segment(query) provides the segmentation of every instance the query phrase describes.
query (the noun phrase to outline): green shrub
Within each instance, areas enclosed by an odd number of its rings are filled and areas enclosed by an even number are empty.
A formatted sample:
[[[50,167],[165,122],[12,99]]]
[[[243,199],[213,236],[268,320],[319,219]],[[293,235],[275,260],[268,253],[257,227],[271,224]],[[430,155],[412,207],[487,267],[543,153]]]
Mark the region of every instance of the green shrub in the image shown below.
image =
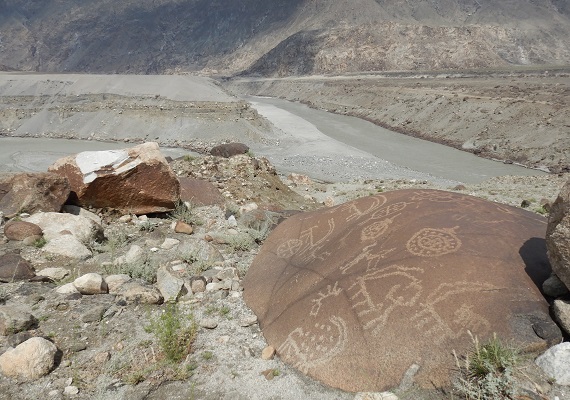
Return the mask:
[[[109,275],[118,274],[125,274],[135,279],[141,279],[150,284],[156,283],[156,272],[158,268],[158,264],[148,256],[139,262],[133,263],[127,263],[104,265],[103,268],[104,273]]]
[[[478,339],[469,332],[473,342],[473,350],[461,361],[454,352],[455,359],[460,375],[454,385],[459,395],[466,399],[489,400],[512,399],[514,395],[514,377],[515,367],[518,361],[518,351],[512,346],[502,343],[494,333],[492,339],[481,346]]]
[[[187,224],[200,226],[204,223],[199,217],[195,215],[194,211],[194,207],[191,203],[187,202],[178,201],[175,205],[175,209],[170,212],[170,219],[187,223]]]
[[[173,362],[179,362],[185,358],[192,350],[192,344],[195,339],[197,331],[197,326],[194,321],[192,314],[188,316],[183,315],[176,304],[168,304],[162,314],[155,319],[151,319],[150,324],[144,329],[148,332],[154,334],[167,360]]]

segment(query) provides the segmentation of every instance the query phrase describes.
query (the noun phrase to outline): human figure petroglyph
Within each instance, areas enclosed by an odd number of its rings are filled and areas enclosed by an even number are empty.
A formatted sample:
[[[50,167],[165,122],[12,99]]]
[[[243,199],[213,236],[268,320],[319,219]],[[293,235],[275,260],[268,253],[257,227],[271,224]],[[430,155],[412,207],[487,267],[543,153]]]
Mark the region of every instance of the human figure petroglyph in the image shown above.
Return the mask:
[[[325,364],[342,352],[347,344],[348,338],[348,330],[346,322],[342,318],[335,316],[330,316],[328,324],[322,324],[316,323],[310,331],[300,327],[292,331],[278,349],[277,351],[280,356],[285,359],[290,360],[294,366],[304,373],[306,373],[311,369]]]
[[[415,201],[420,201],[420,202],[425,200],[433,202],[444,203],[461,203],[462,207],[466,207],[471,206],[476,203],[466,196],[459,196],[451,192],[437,191],[416,191],[411,199]]]
[[[318,294],[317,298],[311,300],[312,303],[314,303],[311,309],[310,314],[312,316],[317,316],[323,304],[323,301],[331,297],[336,297],[341,293],[343,289],[338,287],[338,281],[332,286],[327,284],[327,288],[325,292],[321,291]]]
[[[420,311],[411,317],[411,321],[415,323],[415,328],[423,333],[436,343],[439,344],[448,339],[456,339],[465,334],[467,329],[484,334],[490,331],[491,327],[489,321],[479,314],[475,313],[471,307],[461,302],[461,297],[468,293],[477,293],[492,290],[500,289],[494,285],[483,283],[465,282],[441,283],[433,292],[428,295],[425,302],[417,304]],[[450,307],[454,309],[453,314],[452,324],[444,319],[449,319]],[[442,308],[445,306],[445,311],[440,313],[437,309],[438,306]]]
[[[425,228],[416,233],[406,244],[407,250],[412,254],[421,257],[436,257],[451,253],[457,252],[462,245],[461,241],[455,232],[460,227],[455,227],[448,229],[443,229]]]
[[[374,336],[380,334],[392,312],[399,307],[410,307],[414,305],[422,293],[422,281],[414,275],[425,272],[422,268],[395,265],[383,269],[373,268],[369,271],[361,276],[355,278],[353,283],[347,290],[350,296],[352,303],[352,307],[356,312],[362,323],[364,330],[371,331]],[[385,293],[379,293],[370,290],[368,286],[372,281],[379,280],[387,281],[390,278],[397,278],[394,285]]]
[[[307,263],[315,259],[324,259],[331,253],[320,251],[327,244],[327,240],[334,231],[335,229],[335,220],[331,218],[328,221],[328,228],[326,232],[320,236],[316,233],[319,227],[318,224],[311,227],[301,232],[298,239],[289,239],[277,247],[277,256],[286,259],[296,255],[303,258]]]

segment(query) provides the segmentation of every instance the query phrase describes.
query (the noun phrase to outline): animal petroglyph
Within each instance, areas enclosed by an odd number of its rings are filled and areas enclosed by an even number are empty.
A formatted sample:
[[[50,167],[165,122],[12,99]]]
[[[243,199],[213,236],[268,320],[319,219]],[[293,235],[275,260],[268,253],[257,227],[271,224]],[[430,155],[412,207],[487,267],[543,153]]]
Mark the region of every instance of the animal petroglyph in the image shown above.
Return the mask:
[[[327,285],[326,293],[319,292],[317,297],[310,302],[314,303],[311,309],[310,314],[312,316],[317,316],[322,306],[324,300],[330,297],[336,297],[341,293],[343,289],[338,287],[338,281],[333,285],[335,286]]]
[[[454,232],[460,227],[456,227],[452,229],[441,229],[425,228],[416,233],[407,243],[406,247],[411,254],[421,257],[435,257],[440,256],[458,251],[462,243],[458,236]]]
[[[468,330],[484,334],[490,331],[491,325],[488,320],[481,315],[473,311],[473,307],[468,305],[462,301],[462,297],[467,293],[478,293],[490,290],[497,290],[498,287],[485,283],[463,282],[441,283],[433,292],[428,295],[425,302],[419,304],[420,311],[411,317],[411,321],[415,323],[415,328],[427,336],[431,340],[438,344],[443,342],[447,339],[456,339],[465,334]],[[449,306],[453,306],[455,309],[451,322],[449,319]],[[438,312],[438,307],[442,308]]]
[[[349,222],[355,219],[359,219],[371,213],[378,208],[383,206],[387,202],[387,198],[381,195],[365,198],[362,202],[357,204],[353,202],[347,203],[339,208],[337,212],[340,216],[348,211],[348,215],[345,220]]]
[[[374,269],[361,276],[355,278],[354,282],[348,289],[352,306],[362,323],[364,330],[371,331],[373,335],[379,335],[386,324],[389,317],[398,307],[410,307],[414,305],[420,296],[422,289],[421,280],[414,275],[425,272],[420,268],[411,268],[395,265],[382,269]],[[384,282],[389,282],[393,278],[394,283],[387,292],[381,293],[369,287],[374,281],[381,280]]]
[[[324,364],[335,357],[343,351],[348,341],[348,330],[346,322],[340,317],[333,316],[329,318],[329,323],[324,324],[316,323],[310,331],[300,327],[290,333],[277,351],[280,356],[289,360],[296,368],[305,373],[312,369]]]

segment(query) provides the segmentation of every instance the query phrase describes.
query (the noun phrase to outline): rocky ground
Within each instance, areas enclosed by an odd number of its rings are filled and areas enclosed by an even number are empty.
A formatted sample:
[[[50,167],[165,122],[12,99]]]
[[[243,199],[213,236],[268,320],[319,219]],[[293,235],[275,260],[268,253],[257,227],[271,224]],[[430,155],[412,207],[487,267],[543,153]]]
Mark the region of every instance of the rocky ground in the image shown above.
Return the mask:
[[[272,223],[284,214],[268,210],[309,210],[388,190],[413,187],[455,190],[511,205],[524,205],[535,212],[544,213],[569,175],[555,175],[540,177],[501,177],[476,186],[444,187],[430,182],[414,180],[355,181],[344,183],[319,182],[302,175],[279,176],[266,162],[245,155],[228,159],[188,156],[171,164],[178,175],[203,178],[216,185],[226,200],[220,205],[185,208],[180,206],[173,215],[134,216],[91,210],[101,218],[104,238],[92,238],[88,244],[93,256],[81,261],[54,255],[37,243],[30,246],[2,237],[1,254],[17,251],[39,271],[49,268],[64,268],[66,276],[54,277],[51,282],[25,282],[0,284],[0,296],[3,306],[14,307],[21,318],[31,313],[31,329],[26,332],[0,337],[0,353],[31,336],[48,337],[60,350],[54,370],[45,376],[26,383],[4,377],[0,377],[0,399],[68,398],[91,399],[291,399],[308,398],[331,399],[440,399],[454,397],[452,389],[423,390],[413,387],[395,388],[394,393],[358,394],[347,393],[321,385],[266,354],[266,345],[254,315],[243,302],[240,283]],[[110,288],[111,294],[82,295],[77,293],[62,293],[64,285],[87,273],[98,273],[104,276],[123,273],[135,278],[139,286],[156,294],[156,270],[162,266],[187,282],[192,291],[179,297],[175,309],[139,295],[137,302],[129,294]],[[520,383],[537,398],[560,399],[570,395],[569,391],[540,375],[530,359],[521,369]],[[162,340],[169,335],[152,328],[178,319],[194,339],[188,353],[180,349],[180,361],[169,362]],[[193,234],[177,233],[172,228],[175,219],[188,221],[193,227]]]

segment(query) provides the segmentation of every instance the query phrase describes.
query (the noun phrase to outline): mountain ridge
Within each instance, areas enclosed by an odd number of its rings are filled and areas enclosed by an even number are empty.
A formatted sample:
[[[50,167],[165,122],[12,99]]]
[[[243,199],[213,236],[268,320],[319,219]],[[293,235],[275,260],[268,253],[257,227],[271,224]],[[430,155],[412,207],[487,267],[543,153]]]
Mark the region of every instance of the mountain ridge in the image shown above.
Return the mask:
[[[133,73],[158,73],[199,72],[207,74],[257,74],[271,76],[283,76],[301,74],[330,74],[374,70],[404,70],[485,68],[515,65],[535,65],[570,64],[570,3],[564,0],[355,0],[348,2],[317,0],[278,0],[270,3],[253,0],[232,1],[226,0],[150,0],[115,2],[108,0],[83,0],[79,3],[68,0],[2,0],[0,6],[0,62],[7,69],[44,72]]]

